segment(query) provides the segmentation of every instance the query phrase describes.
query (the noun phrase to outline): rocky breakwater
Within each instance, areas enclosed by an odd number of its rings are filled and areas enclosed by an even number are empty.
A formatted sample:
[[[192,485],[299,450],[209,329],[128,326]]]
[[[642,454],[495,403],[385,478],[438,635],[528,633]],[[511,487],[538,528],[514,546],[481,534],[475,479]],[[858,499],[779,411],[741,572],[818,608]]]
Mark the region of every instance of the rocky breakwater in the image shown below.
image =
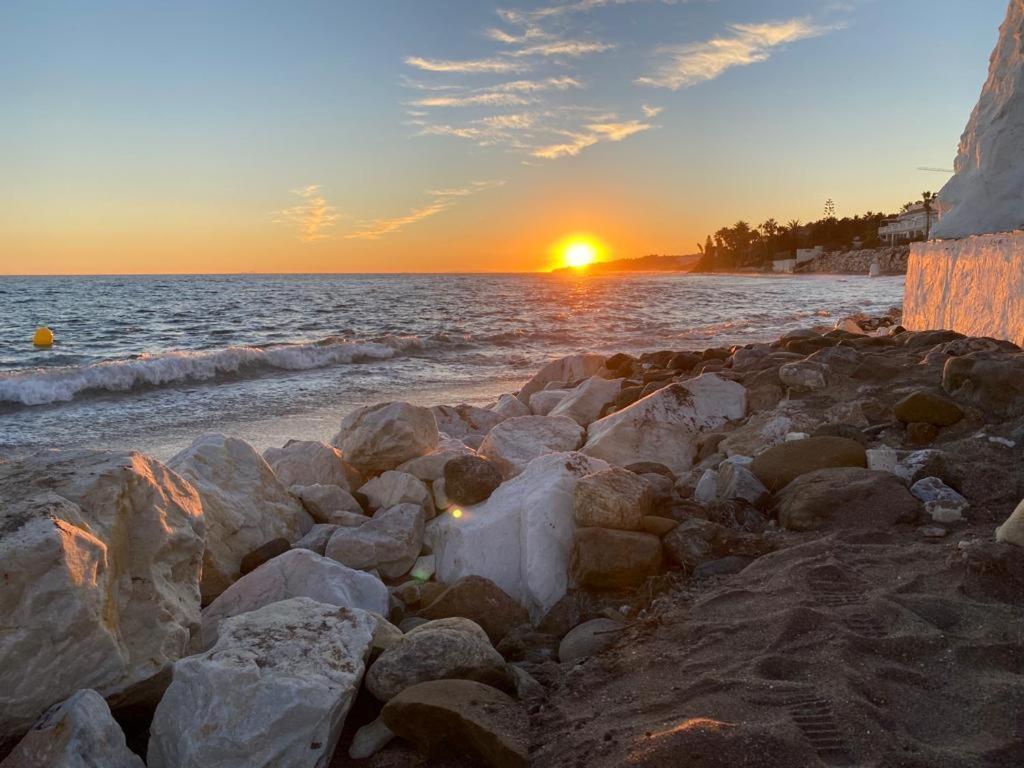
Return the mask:
[[[5,768],[47,743],[35,765],[107,764],[193,767],[395,765],[446,754],[487,766],[564,765],[561,700],[594,668],[666,622],[672,602],[822,539],[840,553],[846,535],[902,535],[909,543],[955,541],[949,557],[1024,586],[1024,484],[1020,446],[1024,431],[1024,352],[1010,343],[940,331],[909,333],[889,319],[859,318],[826,333],[808,329],[762,345],[610,356],[578,355],[549,363],[517,392],[504,395],[490,407],[377,404],[346,415],[331,445],[296,440],[261,456],[241,440],[208,435],[164,466],[137,454],[47,453],[0,466],[0,569],[5,632],[0,633],[0,735],[13,747]],[[598,740],[612,756],[615,739]]]
[[[907,273],[910,247],[905,245],[887,247],[858,249],[846,251],[832,251],[819,255],[808,261],[799,264],[796,271],[800,273],[823,273],[868,275],[873,263],[878,265],[880,275],[901,275]]]

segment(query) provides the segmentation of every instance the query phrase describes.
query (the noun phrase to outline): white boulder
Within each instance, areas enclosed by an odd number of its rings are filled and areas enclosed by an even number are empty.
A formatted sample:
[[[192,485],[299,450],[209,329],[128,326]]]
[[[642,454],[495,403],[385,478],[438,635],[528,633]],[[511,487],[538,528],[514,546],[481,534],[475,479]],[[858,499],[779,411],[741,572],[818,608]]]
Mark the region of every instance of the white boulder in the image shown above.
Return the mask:
[[[289,491],[301,501],[303,506],[317,524],[329,522],[332,515],[337,512],[345,511],[363,514],[362,508],[357,500],[346,490],[340,486],[318,484],[306,486],[297,485],[289,487]]]
[[[529,401],[529,410],[534,415],[547,415],[560,403],[567,397],[572,390],[564,389],[552,389],[550,390],[542,390],[531,395]]]
[[[515,395],[509,394],[502,394],[494,405],[491,410],[500,416],[503,421],[509,418],[524,416],[530,414],[530,409],[524,402]]]
[[[778,370],[779,381],[784,385],[799,391],[812,391],[822,389],[828,385],[828,369],[825,365],[807,360],[784,364]]]
[[[168,466],[190,482],[200,494],[207,531],[201,586],[204,602],[211,600],[238,578],[241,559],[259,547],[277,538],[296,541],[311,528],[313,521],[301,504],[280,482],[267,462],[246,441],[217,434],[199,437],[191,446],[170,459]]]
[[[96,690],[82,689],[66,700],[46,711],[0,765],[9,768],[145,768],[144,762],[127,748],[124,734],[112,715],[106,702]]]
[[[278,768],[285,766],[326,767],[330,763],[349,708],[358,693],[376,622],[368,612],[323,604],[300,596],[222,621],[218,642],[211,650],[176,662],[173,679],[153,717],[147,759],[148,768]]]
[[[432,482],[442,477],[444,466],[452,459],[465,455],[475,455],[475,451],[459,440],[449,437],[441,432],[439,443],[436,450],[428,454],[415,458],[403,463],[397,467],[397,471],[408,473],[425,482]]]
[[[325,555],[352,568],[363,570],[375,569],[386,578],[398,578],[410,570],[419,556],[423,544],[425,512],[421,505],[405,503],[386,509],[378,510],[370,520],[357,528],[340,528],[333,534],[326,547]]]
[[[718,490],[719,475],[718,471],[711,469],[706,469],[702,474],[694,489],[693,496],[694,501],[703,506],[708,506],[716,502],[718,498]]]
[[[700,433],[720,428],[729,421],[742,418],[746,412],[746,389],[737,383],[709,373],[684,382],[669,385],[625,408],[591,424],[587,431],[588,440],[581,451],[616,465],[623,466],[642,461],[660,462],[680,475],[690,470],[696,450],[696,440]]]
[[[577,482],[581,477],[609,468],[606,462],[577,453],[555,453],[537,457],[517,477],[504,483],[484,502],[463,508],[460,518],[445,514],[432,521],[426,530],[426,539],[435,554],[437,580],[450,584],[465,576],[475,575],[487,578],[530,611],[533,618],[538,619],[566,593],[575,530],[573,493]]]
[[[27,729],[47,708],[83,688],[93,688],[118,703],[133,703],[158,694],[160,675],[186,651],[192,629],[198,626],[204,527],[200,499],[191,485],[159,463],[141,454],[83,450],[46,452],[0,464],[0,705],[0,739]]]
[[[433,414],[430,409],[403,402],[387,402],[360,408],[348,414],[342,421],[339,432],[332,440],[333,445],[340,449],[346,461],[365,473],[378,472],[393,469],[404,462],[435,450],[439,440],[438,428]]]
[[[1024,501],[1021,501],[1008,518],[995,530],[995,537],[998,542],[1013,544],[1020,547],[1024,547]]]
[[[544,454],[577,450],[583,444],[584,430],[569,417],[531,416],[509,418],[491,430],[480,447],[479,454],[491,460],[506,479],[516,476],[535,458]]]
[[[605,356],[593,354],[577,354],[554,360],[542,367],[526,385],[518,392],[518,398],[524,403],[529,403],[531,396],[536,392],[543,390],[548,383],[555,382],[575,382],[589,378],[599,372],[604,366]]]
[[[621,390],[622,379],[610,380],[598,377],[591,377],[576,387],[549,412],[549,416],[564,416],[570,418],[584,428],[599,418],[607,406],[613,403]]]
[[[355,468],[345,462],[341,452],[326,443],[311,441],[290,440],[281,448],[269,448],[262,454],[283,485],[289,487],[294,485],[305,486],[317,485],[338,486],[349,491],[361,484],[361,475]]]
[[[354,569],[305,549],[293,549],[268,561],[233,584],[202,611],[202,649],[210,648],[216,641],[221,620],[257,609],[269,604],[296,597],[305,597],[329,605],[366,610],[386,616],[389,609],[389,594],[386,586],[374,575]]]
[[[367,498],[372,509],[386,509],[405,503],[419,504],[429,516],[433,516],[433,505],[429,489],[422,481],[410,474],[393,470],[389,470],[371,480],[359,489]]]
[[[430,408],[433,413],[439,430],[443,433],[460,441],[470,437],[477,437],[481,439],[498,423],[503,420],[504,416],[494,410],[465,404],[461,404],[453,407],[441,405]]]

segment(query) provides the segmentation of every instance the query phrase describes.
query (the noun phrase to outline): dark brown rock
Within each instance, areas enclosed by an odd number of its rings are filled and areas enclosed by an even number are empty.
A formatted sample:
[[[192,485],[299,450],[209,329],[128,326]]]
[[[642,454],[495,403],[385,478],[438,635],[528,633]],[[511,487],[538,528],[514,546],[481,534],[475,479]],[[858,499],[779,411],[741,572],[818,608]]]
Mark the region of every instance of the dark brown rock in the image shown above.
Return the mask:
[[[525,711],[510,697],[494,688],[474,681],[462,680],[436,680],[409,687],[388,701],[381,712],[385,723],[397,735],[417,745],[427,756],[447,756],[468,757],[492,768],[523,768],[527,765],[529,720]]]
[[[664,549],[671,559],[685,570],[691,572],[701,563],[729,556],[741,556],[755,558],[771,551],[771,546],[759,535],[734,530],[710,521],[697,518],[690,518],[682,522],[662,539]]]
[[[482,457],[471,455],[457,456],[446,463],[443,470],[445,494],[451,502],[461,505],[472,505],[486,500],[502,481],[502,474],[493,463]]]
[[[291,546],[288,540],[284,538],[278,538],[270,541],[254,550],[243,557],[240,563],[240,571],[241,575],[246,575],[271,559],[290,550]]]
[[[789,530],[806,531],[824,527],[832,528],[861,527],[888,527],[899,522],[915,523],[922,506],[899,478],[887,472],[848,467],[815,470],[795,479],[779,495],[776,503],[780,524]]]
[[[662,567],[662,550],[661,541],[657,536],[648,533],[597,528],[579,528],[577,532],[571,567],[572,576],[579,585],[597,589],[614,589],[638,586],[648,578],[660,572]]]
[[[924,422],[914,422],[906,425],[905,434],[905,444],[911,447],[921,447],[929,445],[938,437],[939,432],[939,428],[932,424]]]
[[[418,613],[429,620],[456,617],[470,619],[479,625],[487,634],[492,643],[498,643],[513,628],[529,621],[529,615],[525,608],[488,579],[472,574],[456,581]]]
[[[803,474],[820,469],[834,467],[866,467],[866,455],[864,447],[858,442],[840,437],[811,437],[805,439],[785,442],[770,448],[755,457],[750,469],[770,491],[778,490]]]
[[[900,400],[894,407],[894,415],[901,421],[905,423],[921,422],[937,426],[950,426],[961,420],[964,415],[963,410],[953,401],[947,397],[924,390],[919,390]]]
[[[978,352],[948,359],[944,365],[942,383],[943,389],[961,401],[965,401],[992,415],[1003,418],[1011,418],[1024,415],[1024,354]]]
[[[679,524],[676,520],[656,515],[646,515],[641,520],[640,526],[639,530],[662,538]]]

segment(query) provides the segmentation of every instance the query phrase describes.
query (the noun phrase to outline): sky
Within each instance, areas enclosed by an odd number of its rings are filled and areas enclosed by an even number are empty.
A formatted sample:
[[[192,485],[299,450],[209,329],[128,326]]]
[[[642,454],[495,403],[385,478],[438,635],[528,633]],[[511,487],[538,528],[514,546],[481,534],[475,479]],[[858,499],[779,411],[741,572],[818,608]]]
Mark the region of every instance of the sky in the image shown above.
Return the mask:
[[[531,271],[554,266],[556,245],[583,234],[602,244],[606,258],[693,253],[708,233],[737,221],[819,219],[826,198],[834,199],[838,216],[891,210],[943,184],[949,176],[918,167],[951,168],[959,138],[983,84],[1007,0],[732,0],[358,0],[266,2],[259,0],[6,1],[0,4],[0,274]]]

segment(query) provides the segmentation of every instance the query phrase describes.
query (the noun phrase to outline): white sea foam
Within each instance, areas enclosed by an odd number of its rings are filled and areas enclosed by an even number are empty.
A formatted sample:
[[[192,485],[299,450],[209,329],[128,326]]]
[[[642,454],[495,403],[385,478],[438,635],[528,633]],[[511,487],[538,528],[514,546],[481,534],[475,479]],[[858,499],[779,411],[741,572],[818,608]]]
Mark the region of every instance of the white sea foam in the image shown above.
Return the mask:
[[[417,345],[413,337],[394,337],[382,342],[359,343],[333,339],[311,343],[286,344],[264,347],[236,346],[204,351],[175,351],[154,355],[143,355],[133,359],[105,362],[88,365],[24,371],[0,377],[0,401],[25,405],[41,405],[72,400],[81,393],[92,390],[127,391],[137,387],[165,385],[181,382],[210,380],[217,377],[271,369],[295,371],[327,367],[333,365],[388,359]]]

